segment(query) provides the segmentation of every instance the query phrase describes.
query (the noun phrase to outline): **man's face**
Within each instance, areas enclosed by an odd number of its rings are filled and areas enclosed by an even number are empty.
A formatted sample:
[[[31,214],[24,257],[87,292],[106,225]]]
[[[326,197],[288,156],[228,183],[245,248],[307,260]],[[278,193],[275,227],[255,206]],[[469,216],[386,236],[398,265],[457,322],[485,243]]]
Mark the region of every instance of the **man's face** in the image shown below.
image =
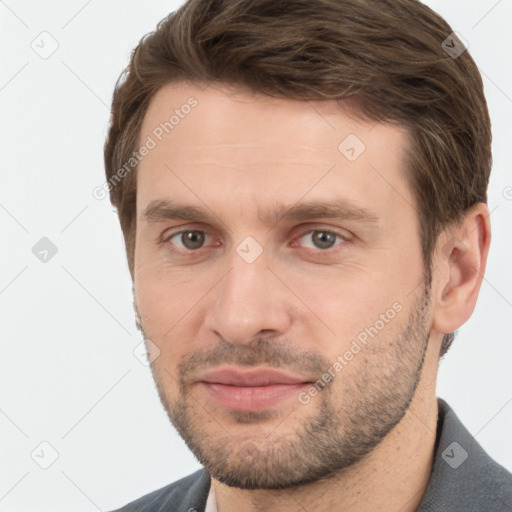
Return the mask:
[[[152,147],[138,166],[134,293],[144,335],[161,352],[151,365],[160,398],[173,424],[211,475],[229,485],[247,488],[282,488],[330,476],[365,457],[404,416],[419,381],[430,330],[429,290],[425,283],[416,213],[403,162],[406,135],[402,129],[389,125],[364,122],[348,115],[334,102],[306,102],[272,98],[252,93],[180,83],[166,86],[153,97],[143,123],[140,142]],[[175,113],[172,125],[161,127]]]

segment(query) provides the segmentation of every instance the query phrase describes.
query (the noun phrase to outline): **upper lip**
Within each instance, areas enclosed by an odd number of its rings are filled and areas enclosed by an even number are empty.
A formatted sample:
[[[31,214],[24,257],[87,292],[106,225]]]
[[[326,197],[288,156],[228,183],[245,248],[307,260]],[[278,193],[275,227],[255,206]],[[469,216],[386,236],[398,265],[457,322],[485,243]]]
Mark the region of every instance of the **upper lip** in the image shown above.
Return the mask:
[[[285,384],[295,384],[308,383],[312,381],[305,378],[269,368],[260,368],[248,370],[243,370],[230,367],[223,368],[207,371],[198,376],[197,380],[201,382],[215,383],[220,384],[238,386],[263,386]]]

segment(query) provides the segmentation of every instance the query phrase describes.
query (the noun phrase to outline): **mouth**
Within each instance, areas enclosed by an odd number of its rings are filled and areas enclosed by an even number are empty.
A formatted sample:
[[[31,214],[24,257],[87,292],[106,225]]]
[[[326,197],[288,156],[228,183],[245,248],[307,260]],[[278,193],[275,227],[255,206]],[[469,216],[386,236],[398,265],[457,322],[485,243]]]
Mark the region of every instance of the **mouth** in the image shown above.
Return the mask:
[[[225,408],[243,411],[251,411],[266,410],[279,404],[285,400],[297,395],[305,387],[311,385],[312,381],[310,379],[267,368],[260,368],[248,370],[244,370],[233,367],[224,367],[219,369],[209,371],[202,374],[197,378],[197,382],[203,391],[219,405]]]

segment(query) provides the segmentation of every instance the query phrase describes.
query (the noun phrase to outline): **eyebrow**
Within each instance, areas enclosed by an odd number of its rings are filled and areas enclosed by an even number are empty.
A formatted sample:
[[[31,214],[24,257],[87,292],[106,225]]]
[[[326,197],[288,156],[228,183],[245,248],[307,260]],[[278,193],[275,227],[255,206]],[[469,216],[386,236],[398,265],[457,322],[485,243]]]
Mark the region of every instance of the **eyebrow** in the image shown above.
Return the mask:
[[[258,210],[258,218],[268,225],[273,225],[286,220],[300,221],[321,218],[327,218],[354,221],[370,224],[379,224],[380,218],[375,214],[364,208],[358,206],[345,199],[334,201],[297,203],[291,206],[279,204],[266,211]],[[200,222],[206,222],[218,216],[210,210],[190,205],[183,205],[170,200],[160,200],[150,201],[141,218],[150,223],[156,223],[176,219]]]

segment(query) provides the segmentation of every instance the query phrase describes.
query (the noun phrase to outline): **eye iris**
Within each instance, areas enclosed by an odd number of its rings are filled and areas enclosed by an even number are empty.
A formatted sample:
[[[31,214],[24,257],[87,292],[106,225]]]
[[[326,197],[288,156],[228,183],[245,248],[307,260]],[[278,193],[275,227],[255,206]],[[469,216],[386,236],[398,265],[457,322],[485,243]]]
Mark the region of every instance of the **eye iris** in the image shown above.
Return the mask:
[[[195,249],[199,248],[203,245],[204,241],[204,233],[197,231],[193,231],[189,232],[181,234],[182,241],[184,246],[190,249]]]
[[[336,240],[336,235],[332,233],[319,231],[313,233],[313,240],[315,244],[320,248],[324,249],[329,248],[333,246]]]

